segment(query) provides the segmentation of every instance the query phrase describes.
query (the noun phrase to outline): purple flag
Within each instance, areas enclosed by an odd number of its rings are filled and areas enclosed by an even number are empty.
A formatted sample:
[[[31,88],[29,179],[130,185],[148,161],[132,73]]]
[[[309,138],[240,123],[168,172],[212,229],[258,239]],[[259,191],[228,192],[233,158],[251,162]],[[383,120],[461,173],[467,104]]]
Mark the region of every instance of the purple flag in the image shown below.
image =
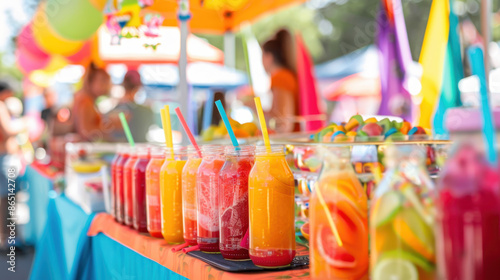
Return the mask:
[[[388,11],[384,0],[382,0],[378,20],[377,45],[379,49],[379,66],[381,85],[381,102],[378,115],[390,115],[402,117],[406,120],[411,122],[411,97],[408,89],[409,69],[412,61],[404,18],[402,7],[401,0],[393,0],[392,11],[394,22],[388,16]]]

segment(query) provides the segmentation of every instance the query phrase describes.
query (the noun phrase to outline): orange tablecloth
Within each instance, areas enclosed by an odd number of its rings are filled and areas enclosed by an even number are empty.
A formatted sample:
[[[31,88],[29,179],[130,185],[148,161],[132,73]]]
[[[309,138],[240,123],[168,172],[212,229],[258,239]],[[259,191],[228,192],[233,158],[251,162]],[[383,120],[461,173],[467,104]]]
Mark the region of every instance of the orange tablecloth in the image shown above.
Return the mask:
[[[226,272],[213,267],[200,260],[180,252],[172,252],[173,245],[169,245],[162,239],[154,238],[145,234],[141,234],[130,228],[117,223],[110,214],[101,213],[96,215],[88,231],[88,236],[95,236],[99,234],[104,234],[108,237],[131,249],[145,257],[150,259],[183,276],[193,280],[199,279],[202,280],[208,279],[227,280],[234,280],[255,279],[259,280],[268,279],[292,279],[296,278],[305,279],[309,279],[309,268],[282,271],[264,272],[236,273]],[[297,246],[297,255],[307,255],[308,251],[305,247]]]

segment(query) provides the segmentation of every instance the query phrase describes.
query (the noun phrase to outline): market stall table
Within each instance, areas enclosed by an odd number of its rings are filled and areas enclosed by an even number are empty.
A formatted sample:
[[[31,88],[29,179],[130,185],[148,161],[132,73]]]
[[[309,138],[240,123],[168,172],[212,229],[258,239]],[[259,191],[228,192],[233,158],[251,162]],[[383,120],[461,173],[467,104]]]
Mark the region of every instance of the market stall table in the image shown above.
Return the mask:
[[[173,245],[168,245],[163,239],[153,238],[146,234],[141,234],[130,228],[119,224],[108,214],[102,213],[96,215],[89,229],[88,234],[91,238],[93,265],[93,279],[121,279],[125,278],[132,279],[217,279],[221,280],[252,279],[309,279],[309,268],[290,270],[247,273],[231,273],[217,269],[198,259],[181,252],[172,252]]]
[[[25,225],[22,233],[25,243],[32,245],[36,245],[42,235],[47,219],[47,209],[49,198],[49,194],[54,190],[54,180],[57,173],[48,165],[41,164],[37,162],[35,162],[27,166],[24,176],[21,178],[22,184],[28,194],[27,204],[29,208],[29,222]]]
[[[63,195],[50,198],[48,202],[48,206],[45,212],[47,217],[43,233],[37,244],[33,263],[31,271],[30,279],[49,279],[54,280],[79,279],[93,279],[90,274],[91,256],[90,238],[86,234],[89,227],[95,214],[88,214],[82,210],[82,208],[74,203]]]

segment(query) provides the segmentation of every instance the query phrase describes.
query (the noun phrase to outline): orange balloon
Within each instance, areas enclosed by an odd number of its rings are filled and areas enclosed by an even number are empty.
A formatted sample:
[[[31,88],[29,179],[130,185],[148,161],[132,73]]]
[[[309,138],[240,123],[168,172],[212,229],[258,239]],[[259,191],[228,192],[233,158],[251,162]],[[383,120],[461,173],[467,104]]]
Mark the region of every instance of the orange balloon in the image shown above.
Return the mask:
[[[97,10],[102,11],[103,11],[105,6],[107,2],[107,0],[88,0]]]
[[[48,54],[56,54],[64,56],[70,56],[74,54],[80,50],[83,46],[83,42],[79,41],[70,41],[65,39],[61,37],[50,27],[45,10],[45,2],[42,2],[39,7],[33,18],[32,28],[33,30],[33,36],[38,46]]]

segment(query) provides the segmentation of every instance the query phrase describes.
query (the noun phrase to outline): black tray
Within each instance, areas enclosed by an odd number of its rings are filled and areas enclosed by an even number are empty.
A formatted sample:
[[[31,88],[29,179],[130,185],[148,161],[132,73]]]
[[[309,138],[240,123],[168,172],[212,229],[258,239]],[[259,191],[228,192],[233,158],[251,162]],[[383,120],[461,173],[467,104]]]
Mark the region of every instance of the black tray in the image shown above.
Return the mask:
[[[300,268],[304,268],[309,266],[309,256],[296,256],[290,265],[285,267],[269,269],[255,266],[251,260],[245,261],[230,261],[223,258],[221,254],[209,254],[199,251],[192,251],[187,254],[201,260],[221,270],[231,272],[239,272],[262,271],[284,270],[288,270]]]

